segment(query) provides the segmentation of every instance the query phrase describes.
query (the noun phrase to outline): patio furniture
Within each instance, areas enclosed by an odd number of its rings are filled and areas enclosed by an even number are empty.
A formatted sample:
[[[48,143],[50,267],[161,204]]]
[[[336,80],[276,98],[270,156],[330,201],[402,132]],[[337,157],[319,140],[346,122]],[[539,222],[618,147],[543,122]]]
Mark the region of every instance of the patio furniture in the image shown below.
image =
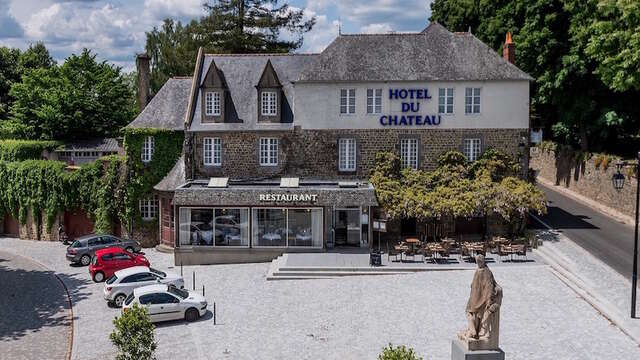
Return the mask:
[[[527,246],[523,244],[521,245],[512,245],[513,250],[512,251],[514,255],[520,256],[525,258],[526,261],[527,257]]]
[[[423,244],[424,245],[421,245],[419,249],[417,249],[416,253],[423,256],[423,262],[426,262],[428,258],[432,260],[434,259],[434,254],[432,250],[427,246]]]
[[[393,246],[392,248],[389,248],[389,244],[387,241],[387,247],[388,261],[390,261],[390,257],[394,255],[395,260],[393,261],[398,261],[398,255],[400,255],[401,257],[400,261],[402,261],[402,256],[404,250],[404,246],[401,243]]]

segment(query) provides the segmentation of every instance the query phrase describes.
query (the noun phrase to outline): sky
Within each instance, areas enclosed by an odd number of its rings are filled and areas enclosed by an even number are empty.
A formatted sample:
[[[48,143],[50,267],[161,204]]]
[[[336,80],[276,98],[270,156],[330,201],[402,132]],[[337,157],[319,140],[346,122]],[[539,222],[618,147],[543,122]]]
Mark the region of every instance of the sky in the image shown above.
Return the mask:
[[[163,19],[169,17],[185,22],[204,14],[202,4],[205,0],[0,0],[0,46],[16,47],[24,50],[32,43],[43,41],[53,56],[59,63],[73,53],[78,53],[85,47],[93,50],[100,59],[108,61],[129,71],[134,70],[135,54],[144,50],[146,32],[161,24]],[[304,45],[297,51],[305,53],[322,51],[337,35],[340,23],[342,33],[385,33],[391,31],[420,31],[427,26],[431,0],[282,0],[278,4],[287,3],[294,8],[303,9],[306,17],[316,16],[316,24],[312,31],[304,35]]]

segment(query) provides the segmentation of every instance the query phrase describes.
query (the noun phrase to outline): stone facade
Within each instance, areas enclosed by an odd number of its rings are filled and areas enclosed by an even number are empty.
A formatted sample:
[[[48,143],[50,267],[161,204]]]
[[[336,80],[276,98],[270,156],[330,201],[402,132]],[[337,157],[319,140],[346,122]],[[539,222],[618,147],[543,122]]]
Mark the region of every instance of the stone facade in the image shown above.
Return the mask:
[[[517,156],[522,136],[527,136],[528,129],[382,129],[326,130],[302,130],[296,128],[292,131],[247,131],[237,132],[223,131],[199,132],[194,134],[194,178],[198,179],[221,176],[239,179],[290,176],[309,178],[348,179],[366,179],[375,163],[376,153],[387,151],[399,152],[400,139],[404,137],[417,137],[419,141],[419,168],[427,170],[435,168],[438,157],[448,150],[462,151],[463,138],[482,138],[482,150],[489,148],[498,148],[510,155]],[[340,138],[355,138],[357,143],[357,163],[355,172],[338,172],[338,142]],[[279,139],[279,157],[277,166],[259,166],[259,142],[261,137],[275,137]],[[220,137],[222,146],[222,166],[205,166],[203,160],[203,141],[204,137]]]
[[[612,183],[612,177],[617,171],[615,163],[611,162],[606,170],[601,165],[597,170],[593,158],[583,163],[576,160],[573,152],[564,152],[544,151],[534,146],[531,150],[531,159],[530,164],[531,168],[537,171],[537,176],[547,182],[562,186],[605,206],[631,217],[635,216],[635,193],[637,185],[637,178],[628,178],[626,171],[621,171],[626,176],[624,188],[619,191],[615,190]]]

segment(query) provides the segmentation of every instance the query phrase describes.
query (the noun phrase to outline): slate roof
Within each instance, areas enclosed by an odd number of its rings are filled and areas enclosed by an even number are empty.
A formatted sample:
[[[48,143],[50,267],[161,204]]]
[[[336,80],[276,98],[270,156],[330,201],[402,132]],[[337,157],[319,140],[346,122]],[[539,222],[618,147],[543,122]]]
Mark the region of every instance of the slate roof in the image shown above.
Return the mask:
[[[349,35],[340,35],[319,55],[314,63],[304,69],[298,81],[413,81],[462,80],[533,80],[530,76],[504,59],[496,52],[470,33],[452,33],[438,23],[431,23],[422,33],[365,34]]]
[[[163,86],[139,115],[132,122],[127,125],[128,128],[154,128],[176,130],[184,130],[184,123],[189,99],[190,87],[192,82],[190,77],[180,77],[178,78],[170,78]]]
[[[54,151],[86,151],[117,152],[120,147],[117,138],[100,138],[98,139],[92,139],[76,141],[77,142],[66,143]]]
[[[174,191],[178,187],[186,183],[185,176],[184,153],[177,161],[173,168],[170,171],[159,183],[154,186],[154,189],[158,191]]]
[[[304,67],[309,65],[317,55],[311,54],[264,54],[246,55],[234,54],[226,55],[222,54],[218,55],[207,54],[204,59],[203,66],[199,81],[201,85],[213,60],[223,76],[228,87],[230,97],[237,115],[232,121],[242,122],[241,127],[252,128],[257,121],[258,111],[258,95],[256,88],[267,63],[270,60],[282,86],[285,98],[292,104],[293,100],[293,82],[298,78]],[[195,110],[190,129],[199,129],[201,122],[201,111]],[[194,109],[201,109],[201,101],[199,92]]]

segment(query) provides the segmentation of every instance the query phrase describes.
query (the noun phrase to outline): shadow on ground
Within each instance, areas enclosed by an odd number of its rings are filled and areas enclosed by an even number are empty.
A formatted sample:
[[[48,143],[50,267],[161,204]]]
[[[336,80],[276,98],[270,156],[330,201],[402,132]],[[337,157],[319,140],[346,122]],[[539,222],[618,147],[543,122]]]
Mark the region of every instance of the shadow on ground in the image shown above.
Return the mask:
[[[46,327],[69,326],[70,320],[68,315],[69,305],[65,290],[52,271],[43,269],[27,259],[0,253],[0,283],[2,287],[0,291],[0,342],[16,340],[32,332],[37,332]],[[87,298],[91,294],[83,290],[91,281],[64,274],[57,274],[67,285],[72,302],[78,302]]]

